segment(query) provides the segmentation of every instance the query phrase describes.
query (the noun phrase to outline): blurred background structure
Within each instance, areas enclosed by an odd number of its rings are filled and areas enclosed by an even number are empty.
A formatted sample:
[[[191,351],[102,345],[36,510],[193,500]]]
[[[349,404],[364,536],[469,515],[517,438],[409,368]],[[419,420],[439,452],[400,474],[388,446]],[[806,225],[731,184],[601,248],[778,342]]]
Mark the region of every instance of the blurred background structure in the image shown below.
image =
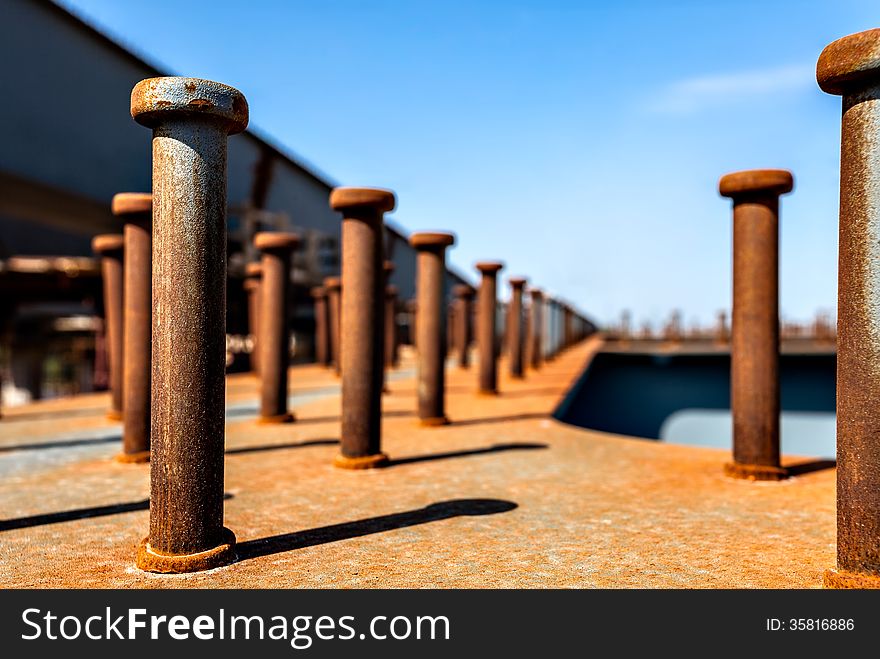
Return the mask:
[[[2,78],[0,173],[0,309],[3,404],[9,405],[40,398],[107,387],[102,337],[102,305],[100,268],[90,249],[93,235],[122,232],[122,223],[110,213],[110,200],[117,192],[148,192],[151,184],[150,135],[128,117],[129,93],[134,84],[144,78],[167,75],[49,0],[6,0],[0,25],[0,56],[17,71]],[[296,361],[312,359],[314,318],[309,289],[339,271],[339,235],[342,217],[328,206],[328,196],[335,183],[263,137],[251,131],[230,138],[228,169],[228,334],[246,335],[246,296],[242,286],[245,265],[258,257],[251,243],[257,231],[278,230],[297,232],[302,242],[294,257],[291,325],[297,344]],[[414,297],[415,255],[402,228],[387,223],[385,249],[395,266],[391,279],[403,302]],[[446,290],[467,280],[449,270]],[[244,368],[242,360],[235,360],[230,370]]]

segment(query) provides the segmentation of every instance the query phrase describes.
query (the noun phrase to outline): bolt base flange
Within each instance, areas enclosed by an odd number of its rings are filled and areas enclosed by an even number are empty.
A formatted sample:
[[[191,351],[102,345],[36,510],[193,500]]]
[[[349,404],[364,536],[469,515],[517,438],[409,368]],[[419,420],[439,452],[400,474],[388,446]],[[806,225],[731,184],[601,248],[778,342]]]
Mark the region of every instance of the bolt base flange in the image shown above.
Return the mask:
[[[826,570],[823,576],[823,587],[827,589],[880,589],[880,576],[872,574],[833,570]]]
[[[436,427],[448,425],[451,423],[447,416],[440,417],[431,417],[423,418],[418,421],[419,425],[425,427]]]
[[[786,479],[789,475],[787,470],[781,467],[776,467],[764,465],[755,465],[732,462],[724,464],[724,472],[728,477],[753,481],[778,481]]]
[[[268,424],[266,425],[277,424],[292,423],[296,420],[294,415],[291,413],[285,413],[285,414],[270,416],[262,416],[257,419],[257,424]]]
[[[344,469],[355,470],[361,470],[385,467],[389,462],[388,456],[382,452],[374,455],[350,457],[340,454],[336,455],[333,463],[335,467]]]
[[[140,451],[132,453],[123,453],[117,454],[114,458],[115,462],[130,464],[138,464],[150,462],[150,450]]]
[[[224,526],[223,531],[223,543],[211,549],[193,554],[179,555],[170,555],[158,552],[152,548],[149,542],[149,538],[145,538],[138,547],[136,563],[138,568],[144,571],[165,574],[176,574],[196,572],[212,569],[233,563],[238,558],[235,551],[236,539],[232,531]]]

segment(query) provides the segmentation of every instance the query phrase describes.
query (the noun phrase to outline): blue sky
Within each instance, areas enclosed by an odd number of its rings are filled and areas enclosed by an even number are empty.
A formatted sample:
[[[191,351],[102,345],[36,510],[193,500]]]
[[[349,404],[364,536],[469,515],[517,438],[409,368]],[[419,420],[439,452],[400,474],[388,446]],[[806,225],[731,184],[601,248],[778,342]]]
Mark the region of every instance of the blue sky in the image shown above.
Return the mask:
[[[623,309],[632,309],[634,321],[662,321],[673,307],[683,310],[685,321],[710,323],[730,299],[730,206],[716,194],[719,175],[738,169],[780,167],[794,171],[795,191],[781,202],[781,306],[783,317],[802,320],[835,308],[840,98],[825,95],[815,86],[814,65],[823,46],[840,36],[877,26],[877,0],[767,0],[571,2],[330,0],[249,2],[153,0],[148,4],[110,0],[64,0],[64,5],[160,67],[174,73],[218,80],[243,90],[251,106],[251,126],[341,184],[388,186],[399,195],[395,220],[408,230],[446,229],[459,235],[450,261],[471,275],[476,260],[501,259],[509,265],[504,274],[524,274],[540,287],[568,299],[599,321],[614,320]]]

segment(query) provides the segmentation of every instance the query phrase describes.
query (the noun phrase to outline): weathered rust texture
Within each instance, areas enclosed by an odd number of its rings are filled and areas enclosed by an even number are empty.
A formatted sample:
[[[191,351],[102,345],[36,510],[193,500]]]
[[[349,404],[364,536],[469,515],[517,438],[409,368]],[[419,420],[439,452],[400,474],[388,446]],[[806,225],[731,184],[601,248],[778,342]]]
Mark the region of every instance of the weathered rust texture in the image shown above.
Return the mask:
[[[340,333],[341,311],[341,287],[342,285],[340,277],[329,277],[324,280],[324,287],[327,293],[327,299],[329,334],[328,333],[331,364],[334,369],[337,376],[341,376],[341,352]]]
[[[727,475],[754,480],[778,480],[787,476],[780,462],[779,423],[780,406],[779,397],[778,234],[779,196],[793,190],[792,174],[784,170],[750,170],[722,176],[719,185],[720,195],[733,199],[733,328],[731,346],[731,408],[733,420],[733,463],[725,466]]]
[[[452,233],[432,232],[414,233],[410,239],[411,244],[417,251],[417,263],[416,346],[418,353],[418,414],[421,425],[438,426],[450,423],[445,413],[445,366],[446,350],[445,327],[445,253],[447,248],[454,244],[455,237]]]
[[[123,361],[123,405],[124,409],[122,451],[117,457],[117,461],[132,463],[148,462],[150,453],[150,394],[152,290],[151,275],[152,243],[151,235],[152,215],[152,199],[150,193],[121,193],[114,196],[112,203],[112,212],[124,221],[124,268]]]
[[[314,301],[315,333],[315,343],[316,363],[323,366],[330,366],[332,363],[330,353],[330,340],[329,331],[330,325],[328,315],[327,290],[322,286],[311,288],[311,295]]]
[[[511,277],[509,281],[511,288],[511,298],[508,310],[509,317],[508,322],[508,347],[510,375],[515,378],[522,378],[524,374],[523,364],[524,350],[523,290],[527,280],[521,277]]]
[[[470,367],[470,348],[472,341],[472,328],[473,306],[476,293],[473,287],[465,284],[455,286],[452,293],[455,297],[456,311],[455,318],[457,325],[455,332],[456,342],[454,348],[459,368],[466,369]]]
[[[497,360],[496,345],[497,274],[504,267],[501,262],[488,261],[476,263],[475,267],[481,274],[481,280],[478,293],[477,307],[477,346],[479,357],[479,369],[478,392],[482,394],[493,395],[498,393],[497,380]]]
[[[124,238],[122,234],[105,234],[94,237],[92,244],[93,251],[101,256],[101,262],[105,316],[105,330],[110,379],[111,407],[107,414],[108,418],[119,421],[123,416],[123,283]]]
[[[152,339],[150,532],[138,549],[137,566],[152,572],[190,572],[216,567],[235,560],[235,536],[223,526],[225,398],[226,234],[227,136],[246,129],[249,109],[242,93],[225,85],[195,78],[165,77],[143,80],[134,87],[131,97],[131,115],[137,122],[152,129],[153,187]]]
[[[261,304],[262,265],[258,262],[248,263],[245,269],[245,276],[244,287],[247,294],[248,308],[248,323],[251,340],[250,365],[252,373],[259,376],[259,323]]]
[[[386,275],[383,268],[384,213],[391,211],[395,205],[394,193],[384,189],[340,187],[333,190],[330,196],[330,204],[333,209],[342,212],[342,282],[341,305],[342,314],[341,337],[342,381],[341,389],[342,413],[340,452],[333,463],[338,467],[360,469],[382,466],[389,460],[381,449],[381,398],[384,374],[384,308]]]
[[[447,316],[446,323],[447,354],[455,350],[456,342],[458,308],[458,300],[453,297],[446,306],[446,312]]]
[[[528,366],[535,370],[540,369],[542,364],[542,335],[543,319],[542,315],[543,299],[543,294],[541,290],[536,288],[529,289],[531,300],[528,319],[526,353]]]
[[[824,49],[817,63],[817,80],[823,91],[843,96],[842,109],[839,238],[837,360],[837,569],[825,573],[825,586],[836,588],[880,588],[880,417],[880,140],[880,29],[873,29],[836,40]]]
[[[296,234],[281,232],[260,232],[254,236],[254,247],[262,253],[261,267],[262,277],[260,298],[259,325],[260,336],[258,340],[261,388],[260,414],[258,423],[288,423],[294,421],[294,415],[288,411],[288,378],[290,333],[289,328],[290,278],[292,254],[300,242]]]

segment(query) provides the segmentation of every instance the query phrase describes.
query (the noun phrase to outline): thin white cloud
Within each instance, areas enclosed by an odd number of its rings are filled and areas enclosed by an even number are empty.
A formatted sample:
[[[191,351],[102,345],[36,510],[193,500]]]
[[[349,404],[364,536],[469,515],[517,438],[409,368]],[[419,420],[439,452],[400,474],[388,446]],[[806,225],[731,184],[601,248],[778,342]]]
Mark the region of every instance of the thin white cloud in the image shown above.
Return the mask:
[[[662,90],[654,102],[649,104],[648,109],[654,112],[669,114],[690,114],[718,106],[753,100],[757,97],[783,94],[802,89],[815,87],[815,71],[812,66],[790,65],[764,69],[731,73],[711,74],[683,79],[672,83]]]

